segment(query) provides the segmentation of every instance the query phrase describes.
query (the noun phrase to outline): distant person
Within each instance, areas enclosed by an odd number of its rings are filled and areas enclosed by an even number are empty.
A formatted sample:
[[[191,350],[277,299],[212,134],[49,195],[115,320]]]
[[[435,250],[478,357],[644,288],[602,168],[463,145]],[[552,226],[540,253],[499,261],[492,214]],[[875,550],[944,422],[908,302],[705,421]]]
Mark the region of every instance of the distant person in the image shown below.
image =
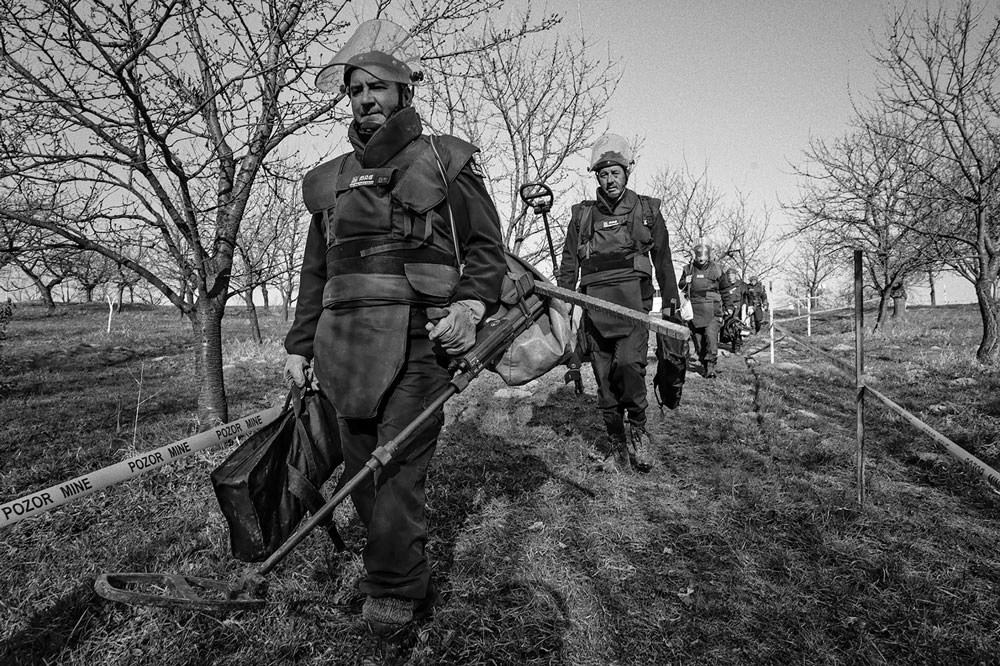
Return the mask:
[[[354,116],[347,133],[352,150],[307,172],[302,193],[312,215],[301,273],[295,319],[285,339],[287,382],[320,388],[336,409],[347,479],[363,469],[375,449],[391,440],[423,411],[429,399],[447,386],[449,357],[465,352],[475,344],[477,323],[496,309],[506,269],[498,214],[475,160],[476,147],[454,136],[428,136],[413,105],[414,85],[423,78],[407,32],[389,21],[365,21],[316,79],[319,89],[330,92],[345,90]],[[394,457],[350,494],[367,532],[362,558],[365,571],[359,590],[366,596],[361,615],[374,635],[392,641],[413,619],[427,611],[435,599],[427,554],[426,477],[445,416],[440,409]]]
[[[759,332],[765,321],[769,307],[767,292],[763,284],[757,275],[752,275],[748,280],[748,293],[750,305],[753,311],[754,333]]]
[[[724,316],[723,323],[720,333],[720,343],[728,343],[733,354],[739,353],[742,346],[744,330],[749,330],[744,322],[749,309],[749,289],[747,284],[743,282],[736,270],[731,267],[724,270],[730,285],[730,300],[733,311],[731,314]]]
[[[678,317],[679,299],[666,226],[660,211],[660,200],[635,193],[626,187],[633,164],[632,152],[624,138],[613,133],[599,138],[593,147],[589,170],[597,177],[596,199],[574,204],[567,230],[557,281],[560,288],[579,289],[585,294],[648,313],[652,309],[654,294],[653,275],[661,291],[664,317]],[[587,312],[583,319],[582,353],[589,356],[597,384],[598,403],[612,450],[602,468],[613,469],[615,454],[626,450],[631,464],[639,471],[648,471],[655,465],[652,444],[647,428],[647,391],[645,377],[649,331],[644,327],[600,313]]]
[[[731,286],[721,265],[711,259],[711,247],[704,243],[698,243],[693,249],[693,260],[684,268],[679,284],[680,288],[688,291],[694,316],[689,325],[692,331],[692,337],[704,378],[715,378],[718,355],[719,333],[725,316],[733,314]]]

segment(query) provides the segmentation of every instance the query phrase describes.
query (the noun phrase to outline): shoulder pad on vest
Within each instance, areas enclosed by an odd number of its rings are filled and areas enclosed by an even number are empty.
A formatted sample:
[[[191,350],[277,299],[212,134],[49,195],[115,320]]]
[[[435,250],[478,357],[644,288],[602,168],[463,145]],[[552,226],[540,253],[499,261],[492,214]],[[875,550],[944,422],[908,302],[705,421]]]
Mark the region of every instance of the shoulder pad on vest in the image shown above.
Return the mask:
[[[453,181],[475,153],[480,151],[478,147],[460,138],[449,135],[434,136],[434,141],[445,167],[449,180]]]
[[[583,215],[586,209],[588,209],[597,204],[596,200],[585,200],[571,205],[571,224],[574,224],[579,227]]]
[[[336,199],[336,182],[344,161],[352,153],[346,153],[319,165],[307,172],[303,179],[302,186],[303,200],[309,212],[315,214],[333,206]]]
[[[430,138],[423,136],[419,139],[425,147],[408,168],[405,174],[393,189],[393,195],[399,200],[417,213],[425,213],[443,201],[447,194],[449,184],[453,183],[464,166],[478,149],[471,144],[455,137],[445,135],[432,138],[446,174],[447,184],[442,180],[437,158],[431,144]]]

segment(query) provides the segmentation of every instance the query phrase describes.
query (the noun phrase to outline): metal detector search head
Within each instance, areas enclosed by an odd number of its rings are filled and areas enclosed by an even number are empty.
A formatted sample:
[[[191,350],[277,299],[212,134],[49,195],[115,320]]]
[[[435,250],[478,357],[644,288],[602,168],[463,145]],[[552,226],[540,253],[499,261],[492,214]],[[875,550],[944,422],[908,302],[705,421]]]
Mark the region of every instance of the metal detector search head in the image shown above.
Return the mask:
[[[266,581],[252,574],[253,581],[243,580],[236,584],[204,578],[171,574],[141,573],[100,574],[94,584],[95,591],[102,597],[117,602],[137,605],[210,610],[231,612],[241,610],[257,610],[265,606]]]
[[[519,189],[520,197],[525,204],[532,207],[533,211],[536,215],[541,215],[546,213],[551,210],[554,199],[553,193],[549,187],[543,183],[537,182],[523,184]]]

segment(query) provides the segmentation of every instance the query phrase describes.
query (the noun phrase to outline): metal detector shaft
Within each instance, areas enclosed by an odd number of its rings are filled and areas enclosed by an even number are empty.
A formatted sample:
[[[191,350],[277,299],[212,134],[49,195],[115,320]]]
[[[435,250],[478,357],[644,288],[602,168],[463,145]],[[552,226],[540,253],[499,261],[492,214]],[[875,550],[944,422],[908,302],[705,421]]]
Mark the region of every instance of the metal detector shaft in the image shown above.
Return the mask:
[[[460,385],[450,382],[442,393],[411,422],[405,427],[390,441],[374,450],[363,468],[358,472],[314,514],[293,533],[278,549],[261,564],[256,573],[262,576],[270,572],[318,526],[326,521],[335,510],[368,476],[389,463],[403,444],[407,443],[417,429],[452,397],[461,391]]]
[[[295,531],[277,550],[262,563],[256,573],[262,576],[274,569],[303,539],[319,525],[325,522],[340,503],[370,475],[390,462],[398,451],[428,419],[452,397],[465,389],[475,377],[498,360],[513,341],[535,321],[543,309],[541,299],[531,294],[524,302],[524,309],[514,306],[501,317],[489,321],[479,333],[474,347],[457,359],[455,364],[459,371],[451,378],[447,387],[410,423],[388,442],[373,451],[364,468],[360,470],[314,514]]]
[[[262,577],[271,571],[320,524],[326,522],[339,504],[371,474],[389,463],[400,448],[409,443],[417,430],[452,397],[466,388],[483,369],[495,366],[516,338],[531,326],[544,310],[544,302],[532,292],[530,280],[526,290],[502,316],[490,319],[477,334],[476,344],[471,349],[453,361],[453,374],[448,384],[417,417],[387,443],[375,449],[363,468],[349,480],[314,514],[307,519],[287,540],[256,569],[246,573],[239,583],[234,585],[212,580],[180,575],[136,573],[101,574],[95,582],[95,589],[102,597],[124,603],[223,610],[255,609],[263,606],[267,583]],[[139,591],[128,586],[143,586],[157,590],[156,594]]]
[[[559,270],[558,261],[552,236],[549,223],[547,218],[547,214],[542,213],[544,227],[546,235],[552,263],[553,267],[553,276],[555,277]]]
[[[536,280],[534,286],[537,293],[583,307],[584,309],[610,315],[622,320],[637,324],[656,333],[681,340],[689,340],[690,330],[685,326],[651,316],[647,313],[619,305],[608,301],[583,294]]]

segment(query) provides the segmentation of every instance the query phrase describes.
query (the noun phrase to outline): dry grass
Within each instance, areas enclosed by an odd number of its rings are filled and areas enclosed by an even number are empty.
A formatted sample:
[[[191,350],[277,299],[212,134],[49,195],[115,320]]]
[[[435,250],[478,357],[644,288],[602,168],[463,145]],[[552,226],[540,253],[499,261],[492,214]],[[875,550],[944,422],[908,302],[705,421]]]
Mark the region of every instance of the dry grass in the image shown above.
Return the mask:
[[[502,397],[500,380],[486,374],[451,403],[429,487],[430,553],[444,602],[416,634],[409,664],[641,665],[646,664],[998,664],[1000,500],[905,423],[872,406],[867,418],[868,500],[863,508],[855,505],[853,379],[786,340],[779,343],[775,367],[759,352],[755,363],[727,355],[715,382],[691,374],[678,412],[649,412],[659,463],[649,475],[597,473],[589,456],[601,433],[592,377],[586,376],[586,395],[576,397],[553,372],[518,397]],[[1,664],[362,664],[375,648],[358,622],[360,560],[354,551],[336,556],[319,534],[308,539],[271,575],[268,607],[261,613],[226,616],[124,606],[102,600],[90,590],[95,574],[111,571],[175,571],[236,580],[243,567],[229,556],[227,534],[206,474],[227,452],[213,450],[5,529],[0,551],[6,565],[0,578]],[[20,307],[8,329],[0,406],[0,502],[118,460],[133,444],[148,449],[184,436],[193,428],[186,323],[167,311],[125,312],[111,336],[102,335],[103,311],[82,309],[50,319]],[[998,466],[999,376],[971,362],[977,335],[974,308],[913,308],[909,321],[866,339],[868,371],[882,390],[993,466]],[[265,316],[265,345],[246,343],[245,319],[227,320],[226,373],[234,417],[280,399],[281,335],[287,324]],[[814,323],[812,342],[849,360],[854,354],[849,316],[831,315]],[[354,549],[363,533],[348,506],[337,517]],[[131,428],[140,369],[145,396],[137,429]]]

